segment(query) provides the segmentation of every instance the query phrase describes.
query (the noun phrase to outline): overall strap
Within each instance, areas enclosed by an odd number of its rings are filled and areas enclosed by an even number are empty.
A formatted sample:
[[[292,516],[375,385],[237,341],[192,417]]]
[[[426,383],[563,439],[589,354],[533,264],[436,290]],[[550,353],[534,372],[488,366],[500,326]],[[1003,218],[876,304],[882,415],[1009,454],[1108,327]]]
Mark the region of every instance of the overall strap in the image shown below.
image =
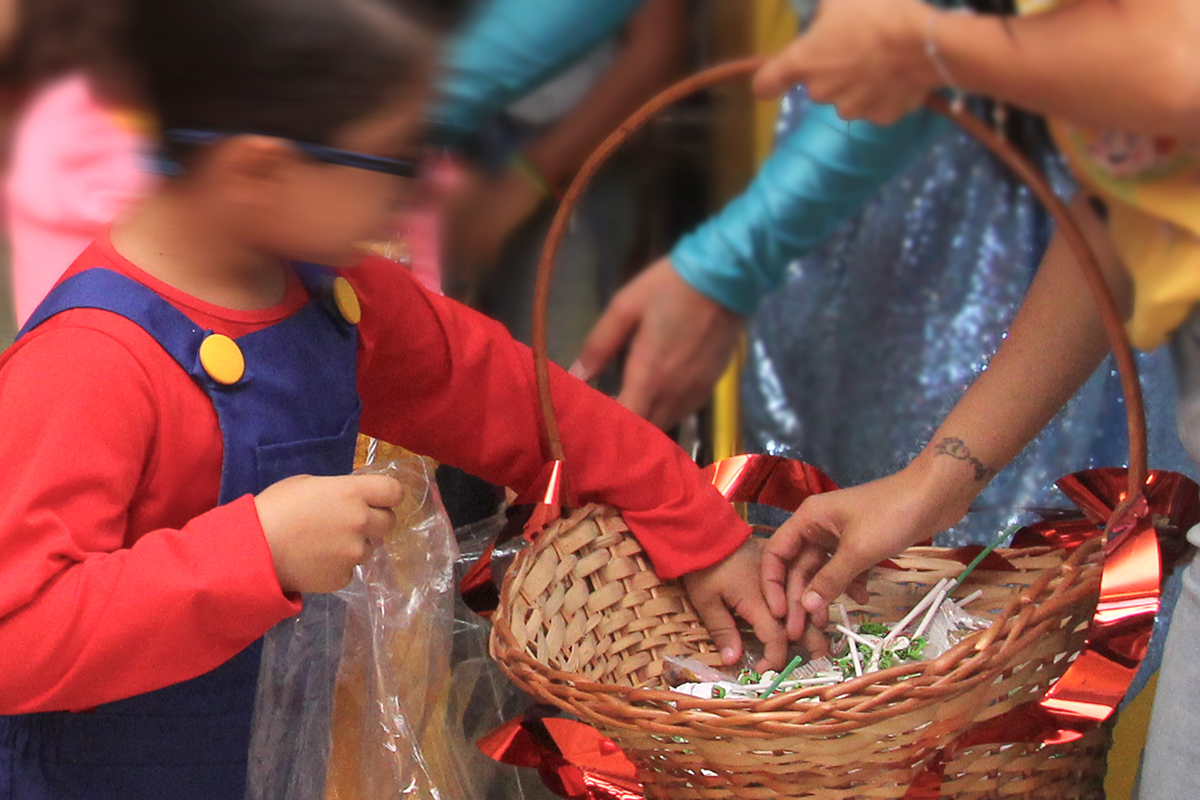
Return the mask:
[[[97,267],[76,274],[56,286],[39,306],[18,335],[20,339],[51,318],[63,312],[79,308],[103,310],[124,317],[145,330],[193,378],[203,382],[207,377],[198,360],[199,347],[207,334],[181,312],[151,289],[136,281],[111,270]]]
[[[361,315],[361,309],[356,294],[346,279],[338,276],[331,267],[315,264],[298,262],[293,265],[298,278],[308,291],[312,299],[333,321],[336,327],[345,334],[353,333]]]

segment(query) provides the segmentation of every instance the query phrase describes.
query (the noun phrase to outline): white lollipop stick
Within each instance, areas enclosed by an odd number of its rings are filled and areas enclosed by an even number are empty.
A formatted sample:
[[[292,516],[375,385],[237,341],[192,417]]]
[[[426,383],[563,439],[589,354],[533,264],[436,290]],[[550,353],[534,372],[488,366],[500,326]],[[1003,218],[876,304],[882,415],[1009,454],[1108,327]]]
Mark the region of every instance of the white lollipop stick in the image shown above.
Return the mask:
[[[925,617],[915,632],[913,638],[920,637],[926,630],[936,614],[940,610],[949,588],[948,586],[940,589],[936,598],[930,607]]]
[[[953,582],[949,579],[943,578],[936,583],[922,600],[918,602],[902,620],[893,626],[883,641],[884,647],[888,644],[908,626],[916,617],[927,609],[937,594],[948,584]]]
[[[959,601],[955,601],[956,605],[960,608],[964,607],[975,600],[980,598],[983,594],[983,589],[978,589],[965,598]]]
[[[861,677],[863,674],[861,658],[854,640],[849,640],[848,645],[856,677]],[[851,628],[850,619],[843,603],[838,605],[839,612],[843,620],[844,626],[839,626],[839,630],[843,632],[849,632]]]

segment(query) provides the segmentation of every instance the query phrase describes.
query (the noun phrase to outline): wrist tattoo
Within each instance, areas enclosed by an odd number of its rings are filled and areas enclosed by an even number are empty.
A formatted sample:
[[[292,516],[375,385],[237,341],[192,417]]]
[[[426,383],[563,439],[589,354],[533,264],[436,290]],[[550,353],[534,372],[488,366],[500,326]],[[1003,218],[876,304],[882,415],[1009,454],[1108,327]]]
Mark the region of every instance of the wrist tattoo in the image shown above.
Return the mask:
[[[972,455],[967,445],[962,439],[955,437],[945,437],[934,445],[935,455],[945,455],[967,464],[974,469],[976,482],[986,482],[997,474],[997,470],[991,467]]]

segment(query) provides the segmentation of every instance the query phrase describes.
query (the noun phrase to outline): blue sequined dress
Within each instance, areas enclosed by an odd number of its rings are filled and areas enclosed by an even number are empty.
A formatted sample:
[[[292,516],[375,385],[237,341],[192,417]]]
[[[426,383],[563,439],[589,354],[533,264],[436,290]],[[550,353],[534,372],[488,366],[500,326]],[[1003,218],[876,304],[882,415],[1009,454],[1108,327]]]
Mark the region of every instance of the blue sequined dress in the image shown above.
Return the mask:
[[[1009,178],[1004,168],[966,135],[953,130],[940,137],[811,254],[790,264],[784,285],[766,297],[749,323],[749,363],[742,377],[746,449],[794,457],[818,465],[843,486],[861,483],[895,472],[919,452],[1001,342],[1053,232],[1052,222],[1026,189]],[[976,512],[938,541],[949,546],[987,540],[1003,527],[1030,518],[1021,509],[1069,505],[1052,486],[1057,478],[1089,467],[1125,465],[1128,445],[1120,386],[1109,359],[1051,424],[980,496]],[[1166,348],[1138,355],[1149,423],[1151,467],[1196,473],[1179,440],[1174,423],[1174,374]],[[1037,159],[1061,195],[1069,195],[1075,188],[1062,162],[1050,151]],[[786,98],[780,120],[781,133],[796,126],[811,105],[799,89]]]

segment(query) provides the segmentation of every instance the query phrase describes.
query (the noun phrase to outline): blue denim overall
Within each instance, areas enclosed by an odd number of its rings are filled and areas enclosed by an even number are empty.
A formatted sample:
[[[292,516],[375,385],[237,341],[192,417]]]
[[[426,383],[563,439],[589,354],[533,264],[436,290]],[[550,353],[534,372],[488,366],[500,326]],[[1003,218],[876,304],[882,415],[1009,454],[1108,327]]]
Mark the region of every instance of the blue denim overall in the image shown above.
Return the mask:
[[[107,269],[95,268],[77,274],[56,288],[33,315],[22,335],[58,313],[80,307],[105,310],[125,317],[146,330],[209,396],[217,412],[224,448],[219,504],[224,504],[296,474],[337,475],[351,471],[360,412],[356,383],[357,329],[343,318],[333,297],[333,278],[324,270],[305,266],[298,269],[313,299],[288,319],[235,340],[245,362],[244,374],[230,386],[214,381],[200,361],[201,344],[210,335],[147,287]],[[0,717],[0,800],[242,800],[246,787],[247,761],[262,646],[261,639],[219,667],[195,679],[79,713],[56,712]]]

